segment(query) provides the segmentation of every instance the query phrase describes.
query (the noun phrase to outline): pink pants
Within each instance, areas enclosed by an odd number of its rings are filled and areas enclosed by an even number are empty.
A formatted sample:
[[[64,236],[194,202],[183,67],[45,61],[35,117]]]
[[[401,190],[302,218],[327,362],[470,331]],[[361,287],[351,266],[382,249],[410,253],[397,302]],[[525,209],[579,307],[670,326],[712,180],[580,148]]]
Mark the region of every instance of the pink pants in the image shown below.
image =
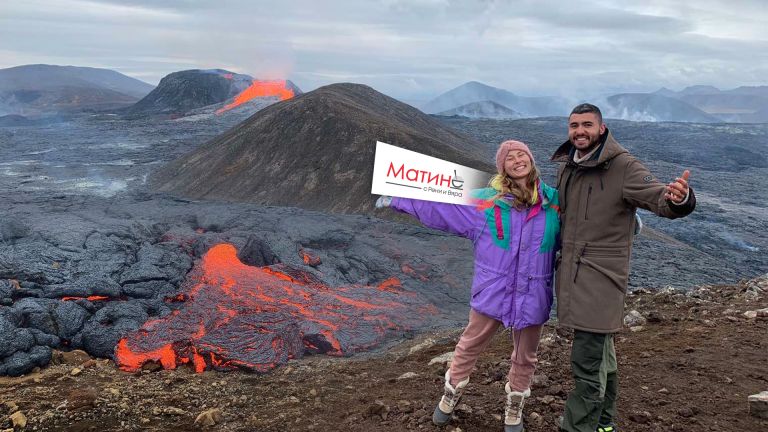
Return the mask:
[[[451,385],[455,386],[470,375],[480,355],[486,348],[501,322],[470,309],[469,322],[456,346],[453,360],[450,367]],[[511,365],[508,377],[511,389],[515,391],[522,392],[529,388],[537,363],[537,351],[543,325],[538,325],[512,331],[513,351],[511,357]]]

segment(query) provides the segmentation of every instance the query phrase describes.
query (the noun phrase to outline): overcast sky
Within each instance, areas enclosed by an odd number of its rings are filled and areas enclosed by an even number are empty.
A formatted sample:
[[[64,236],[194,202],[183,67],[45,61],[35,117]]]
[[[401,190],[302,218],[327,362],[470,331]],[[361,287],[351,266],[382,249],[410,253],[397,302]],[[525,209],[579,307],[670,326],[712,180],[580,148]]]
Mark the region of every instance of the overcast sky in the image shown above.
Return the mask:
[[[655,90],[662,86],[677,90],[692,84],[710,84],[725,89],[746,85],[768,85],[768,0],[642,0],[520,1],[404,0],[350,1],[168,0],[87,1],[81,0],[0,0],[0,68],[36,63],[110,68],[155,85],[166,73],[193,68],[222,68],[263,78],[289,78],[305,91],[334,82],[359,82],[402,100],[426,100],[472,79],[524,95],[559,95],[581,97],[598,93]]]

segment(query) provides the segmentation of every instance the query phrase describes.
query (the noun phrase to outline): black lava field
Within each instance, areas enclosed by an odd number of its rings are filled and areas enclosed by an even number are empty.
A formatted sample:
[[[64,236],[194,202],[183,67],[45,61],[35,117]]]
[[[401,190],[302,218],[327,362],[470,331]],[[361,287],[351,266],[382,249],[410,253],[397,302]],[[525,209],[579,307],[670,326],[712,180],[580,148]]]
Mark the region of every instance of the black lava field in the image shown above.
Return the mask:
[[[265,372],[290,359],[313,354],[344,356],[381,347],[425,329],[453,325],[465,321],[472,270],[471,242],[417,226],[361,215],[332,215],[295,208],[192,200],[154,193],[145,186],[149,173],[245,119],[246,112],[224,116],[202,115],[174,120],[123,120],[113,116],[86,116],[26,127],[0,127],[0,375],[20,375],[49,362],[52,349],[83,349],[96,356],[114,359],[124,370],[135,370],[149,361],[170,369],[186,363],[197,370],[234,368]],[[618,141],[643,160],[665,182],[688,168],[699,202],[695,214],[673,222],[640,212],[649,230],[636,240],[630,286],[653,289],[733,282],[768,272],[768,209],[768,125],[608,122]],[[547,179],[551,180],[556,168],[547,158],[564,139],[565,119],[492,120],[440,119],[484,143],[477,154],[491,161],[497,142],[512,138],[528,142]]]

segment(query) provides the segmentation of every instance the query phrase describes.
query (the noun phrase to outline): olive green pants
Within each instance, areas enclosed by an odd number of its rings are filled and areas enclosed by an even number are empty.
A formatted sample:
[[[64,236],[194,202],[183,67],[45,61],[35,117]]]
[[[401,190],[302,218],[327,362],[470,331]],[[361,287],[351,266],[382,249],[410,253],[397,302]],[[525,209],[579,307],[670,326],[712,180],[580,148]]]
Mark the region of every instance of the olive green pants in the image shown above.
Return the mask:
[[[616,413],[616,400],[618,388],[616,356],[612,334],[601,334],[575,330],[571,356],[572,372],[574,377],[575,385],[566,402],[565,413],[561,429],[570,432],[595,432],[599,424],[610,424],[613,420]]]

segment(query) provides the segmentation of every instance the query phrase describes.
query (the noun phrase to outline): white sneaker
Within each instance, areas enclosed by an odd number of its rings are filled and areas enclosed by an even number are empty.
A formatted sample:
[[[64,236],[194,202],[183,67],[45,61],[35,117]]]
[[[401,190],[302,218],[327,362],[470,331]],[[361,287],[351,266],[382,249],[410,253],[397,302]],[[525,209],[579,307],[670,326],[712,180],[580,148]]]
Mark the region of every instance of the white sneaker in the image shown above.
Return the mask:
[[[524,432],[523,417],[523,410],[525,399],[530,396],[530,389],[527,389],[523,392],[517,392],[511,390],[509,382],[507,382],[505,386],[506,397],[504,422],[505,432]]]

